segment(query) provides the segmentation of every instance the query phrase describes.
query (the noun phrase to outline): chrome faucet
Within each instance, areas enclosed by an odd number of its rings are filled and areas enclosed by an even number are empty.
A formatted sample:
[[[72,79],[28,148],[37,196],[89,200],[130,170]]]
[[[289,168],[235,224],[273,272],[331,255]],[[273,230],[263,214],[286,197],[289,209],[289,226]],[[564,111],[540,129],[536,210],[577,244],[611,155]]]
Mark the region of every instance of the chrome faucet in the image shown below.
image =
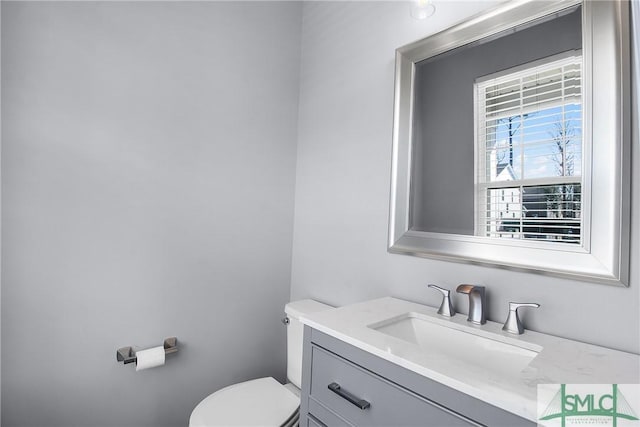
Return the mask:
[[[469,308],[468,321],[480,325],[486,323],[485,306],[485,287],[481,286],[465,284],[460,284],[456,290],[458,293],[469,294]]]
[[[502,329],[503,330],[510,333],[519,335],[524,333],[524,328],[520,319],[517,312],[518,308],[523,307],[534,307],[539,309],[540,305],[536,303],[519,303],[509,302],[509,313],[506,321]]]
[[[440,307],[437,313],[443,316],[450,317],[454,316],[456,313],[451,301],[450,296],[450,290],[442,288],[433,284],[429,284],[428,287],[435,289],[442,293],[443,297]]]

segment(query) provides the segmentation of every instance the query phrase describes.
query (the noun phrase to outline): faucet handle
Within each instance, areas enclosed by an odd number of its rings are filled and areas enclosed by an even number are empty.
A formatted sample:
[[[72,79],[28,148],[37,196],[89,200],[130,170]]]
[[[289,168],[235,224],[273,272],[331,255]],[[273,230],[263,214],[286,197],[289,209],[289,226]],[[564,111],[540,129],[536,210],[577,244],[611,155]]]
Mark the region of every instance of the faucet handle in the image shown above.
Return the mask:
[[[533,303],[523,303],[509,302],[509,313],[506,321],[502,329],[506,332],[519,335],[524,333],[524,328],[520,319],[517,312],[518,308],[523,307],[530,307],[539,308],[541,304]]]
[[[455,315],[456,313],[451,301],[450,296],[450,290],[442,288],[438,286],[433,284],[429,284],[428,287],[436,290],[442,293],[443,297],[440,307],[437,313],[444,316],[451,317]]]
[[[426,285],[430,288],[431,288],[435,289],[439,291],[444,295],[442,296],[449,296],[450,294],[450,290],[440,287],[434,284],[430,284]]]

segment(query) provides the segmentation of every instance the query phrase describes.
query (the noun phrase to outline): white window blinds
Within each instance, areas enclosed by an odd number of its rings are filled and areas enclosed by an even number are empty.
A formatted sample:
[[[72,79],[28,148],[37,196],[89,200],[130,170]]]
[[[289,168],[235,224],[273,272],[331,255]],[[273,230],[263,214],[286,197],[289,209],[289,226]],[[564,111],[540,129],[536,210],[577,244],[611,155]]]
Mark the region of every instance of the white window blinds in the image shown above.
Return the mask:
[[[573,53],[562,58],[533,63],[480,79],[475,83],[476,135],[476,234],[481,236],[518,239],[531,239],[569,243],[582,243],[582,151],[581,55]]]

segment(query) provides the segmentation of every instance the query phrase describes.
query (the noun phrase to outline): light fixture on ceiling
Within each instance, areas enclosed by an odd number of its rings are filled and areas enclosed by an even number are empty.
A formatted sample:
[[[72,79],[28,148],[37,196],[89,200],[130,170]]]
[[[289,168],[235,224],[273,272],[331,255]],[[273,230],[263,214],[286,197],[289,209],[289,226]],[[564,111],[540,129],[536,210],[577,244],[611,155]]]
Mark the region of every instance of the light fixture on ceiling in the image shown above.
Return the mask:
[[[411,16],[416,19],[421,20],[425,19],[431,16],[435,13],[435,5],[433,4],[433,0],[417,0],[412,3],[410,11]]]

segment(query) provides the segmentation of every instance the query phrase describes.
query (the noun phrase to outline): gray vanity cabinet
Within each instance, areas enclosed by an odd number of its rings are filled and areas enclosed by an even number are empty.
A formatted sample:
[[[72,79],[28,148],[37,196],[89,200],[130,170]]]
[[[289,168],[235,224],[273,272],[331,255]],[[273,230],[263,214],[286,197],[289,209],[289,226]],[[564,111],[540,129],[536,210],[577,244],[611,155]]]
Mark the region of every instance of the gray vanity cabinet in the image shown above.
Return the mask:
[[[313,427],[332,426],[395,426],[504,426],[512,427],[523,426],[534,426],[534,423],[452,389],[313,329],[305,325],[300,425]]]

